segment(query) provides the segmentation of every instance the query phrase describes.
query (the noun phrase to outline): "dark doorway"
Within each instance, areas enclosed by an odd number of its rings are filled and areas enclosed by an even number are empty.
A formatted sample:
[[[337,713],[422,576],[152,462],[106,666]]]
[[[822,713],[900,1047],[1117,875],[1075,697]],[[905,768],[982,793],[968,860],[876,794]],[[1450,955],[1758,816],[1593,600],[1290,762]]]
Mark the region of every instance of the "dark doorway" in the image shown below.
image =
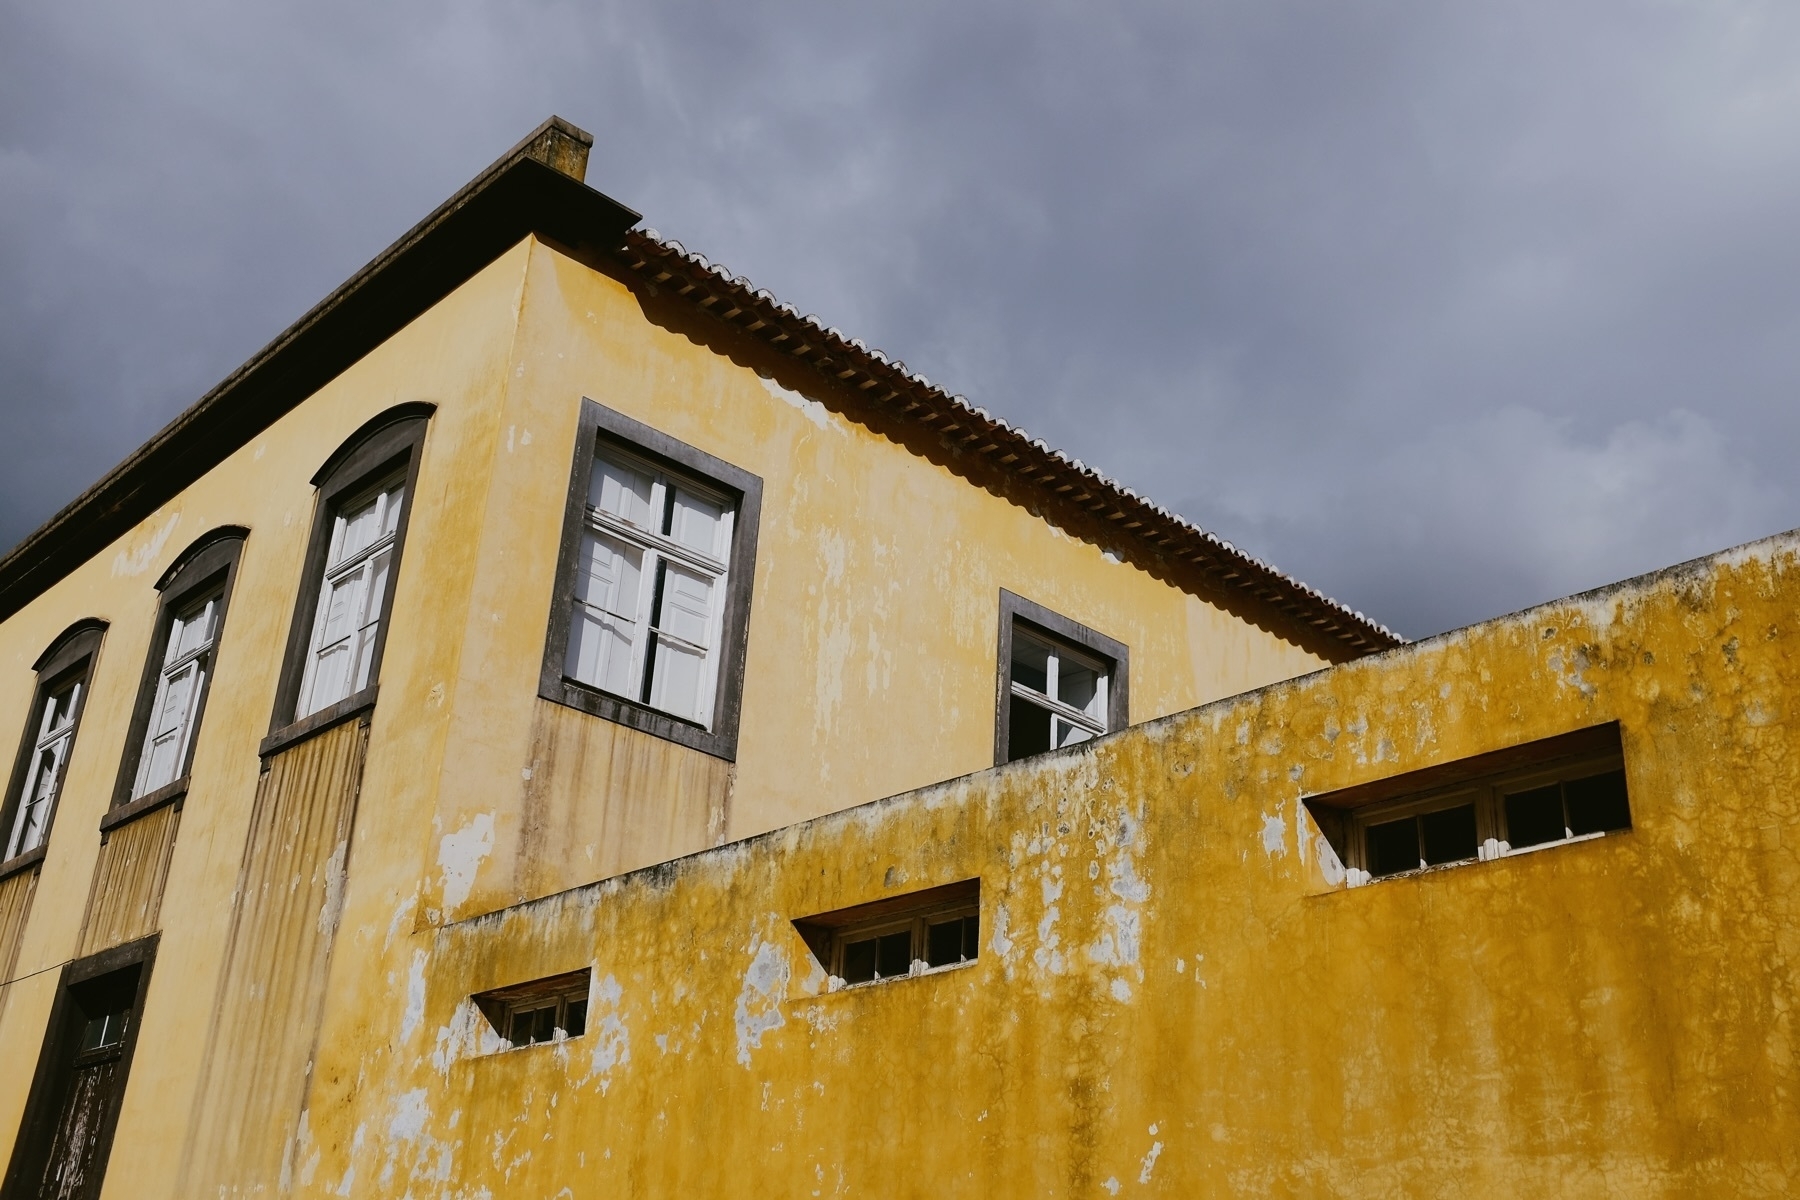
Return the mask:
[[[130,1064],[157,938],[151,937],[65,966],[14,1151],[0,1194],[0,1200],[82,1200],[99,1195]]]

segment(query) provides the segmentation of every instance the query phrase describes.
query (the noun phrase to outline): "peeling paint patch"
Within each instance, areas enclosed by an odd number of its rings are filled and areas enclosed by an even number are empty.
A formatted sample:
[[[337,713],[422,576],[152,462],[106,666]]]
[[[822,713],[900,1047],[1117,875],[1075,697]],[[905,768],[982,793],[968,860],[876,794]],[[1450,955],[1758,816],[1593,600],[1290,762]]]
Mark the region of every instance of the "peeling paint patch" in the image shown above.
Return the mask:
[[[608,974],[595,985],[590,1002],[590,1035],[596,1038],[590,1061],[590,1074],[599,1078],[602,1095],[610,1088],[612,1070],[630,1062],[630,1038],[622,1010],[622,989],[613,975]]]
[[[1155,1165],[1163,1149],[1163,1144],[1159,1141],[1153,1141],[1151,1148],[1142,1160],[1140,1174],[1138,1180],[1139,1184],[1146,1184],[1150,1182]],[[1154,1136],[1157,1127],[1151,1125],[1151,1131]]]
[[[419,949],[414,952],[407,982],[407,1001],[403,1016],[399,1039],[403,1044],[410,1039],[423,1021],[426,996],[426,982],[425,971],[429,956],[427,950]]]
[[[750,1064],[750,1050],[760,1048],[764,1034],[786,1023],[782,1008],[782,996],[791,974],[786,954],[776,945],[756,937],[750,947],[752,959],[736,1002],[735,1017],[738,1061],[747,1068]]]
[[[156,562],[162,550],[179,523],[181,515],[178,511],[170,514],[166,522],[146,540],[135,547],[121,550],[115,555],[111,569],[112,576],[116,578],[127,578],[142,574]]]
[[[1264,816],[1261,834],[1261,844],[1267,856],[1286,855],[1286,833],[1287,829],[1285,817],[1280,814]]]
[[[828,428],[830,423],[830,412],[824,405],[797,392],[784,387],[773,379],[759,375],[759,381],[768,394],[798,410],[806,419],[822,430]]]
[[[476,816],[460,830],[446,835],[441,839],[438,863],[442,873],[442,891],[444,911],[452,912],[465,901],[472,890],[478,868],[491,852],[494,844],[494,818],[492,813],[483,813]]]

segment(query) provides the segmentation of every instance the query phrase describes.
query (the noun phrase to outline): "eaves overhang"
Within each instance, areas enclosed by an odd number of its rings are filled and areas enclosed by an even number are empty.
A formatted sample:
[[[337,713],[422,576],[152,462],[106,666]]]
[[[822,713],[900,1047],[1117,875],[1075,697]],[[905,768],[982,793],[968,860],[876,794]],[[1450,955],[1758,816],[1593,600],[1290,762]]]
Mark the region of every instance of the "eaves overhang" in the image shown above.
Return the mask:
[[[1334,659],[1357,657],[1403,644],[1404,638],[911,371],[902,362],[845,335],[638,223],[639,214],[582,183],[591,136],[553,116],[0,560],[0,619],[11,616],[530,234],[585,262],[612,262],[620,271],[774,349],[827,379],[854,417],[907,423],[1009,476],[1043,499],[1047,514],[1062,513],[1110,530],[1109,538],[1134,558],[1171,567],[1188,580],[1276,615]]]
[[[1139,559],[1170,565],[1186,579],[1278,613],[1311,643],[1332,648],[1337,658],[1352,658],[1402,645],[1405,640],[1382,625],[1293,578],[966,400],[950,393],[897,360],[776,299],[773,295],[648,228],[629,230],[619,258],[627,268],[655,288],[717,318],[808,367],[835,385],[834,393],[879,419],[909,423],[929,432],[958,454],[975,456],[1043,497],[1045,505],[1106,529],[1115,548]]]
[[[11,615],[122,535],[526,237],[533,235],[583,258],[598,259],[615,250],[640,215],[579,181],[592,137],[554,117],[420,222],[91,487],[0,559],[0,620]]]

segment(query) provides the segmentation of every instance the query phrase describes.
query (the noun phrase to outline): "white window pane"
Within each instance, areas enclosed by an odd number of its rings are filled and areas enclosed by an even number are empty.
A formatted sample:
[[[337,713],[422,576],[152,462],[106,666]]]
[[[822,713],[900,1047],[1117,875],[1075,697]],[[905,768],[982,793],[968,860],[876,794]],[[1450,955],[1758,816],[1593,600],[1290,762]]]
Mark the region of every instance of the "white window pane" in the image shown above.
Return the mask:
[[[680,717],[703,722],[708,719],[709,696],[703,698],[699,691],[706,675],[707,656],[659,642],[656,657],[650,702],[653,706]]]
[[[1105,715],[1097,710],[1103,695],[1102,676],[1096,671],[1064,657],[1059,659],[1059,677],[1056,698],[1071,707],[1099,720]]]
[[[173,781],[178,770],[181,745],[180,730],[175,730],[151,739],[146,747],[144,761],[133,793],[134,797],[144,795]]]
[[[367,572],[359,569],[335,581],[327,580],[321,603],[322,613],[315,642],[315,649],[336,644],[345,639],[360,626],[363,609],[362,598]]]
[[[194,688],[198,680],[199,672],[198,660],[190,663],[171,676],[164,678],[159,685],[157,702],[153,710],[150,731],[153,736],[160,736],[179,729],[185,724]]]
[[[653,480],[649,475],[618,463],[596,456],[590,484],[589,504],[644,529],[657,530],[659,524],[655,519],[652,503]]]
[[[46,701],[43,716],[40,724],[39,741],[71,723],[80,685],[76,684],[51,695]]]
[[[1090,739],[1094,735],[1089,731],[1058,718],[1053,721],[1053,745],[1059,748],[1076,744]]]
[[[38,751],[34,759],[32,772],[10,836],[7,857],[30,851],[42,845],[49,813],[59,785],[62,759],[69,742],[65,737]]]
[[[659,630],[704,647],[708,645],[710,638],[712,600],[716,585],[710,580],[671,564],[666,567],[663,586],[662,606],[658,626]]]
[[[383,537],[396,533],[404,501],[405,489],[403,485],[397,485],[385,494],[381,529]]]
[[[381,535],[380,497],[378,496],[353,510],[346,511],[337,518],[338,526],[331,566],[348,560],[377,540]]]
[[[636,621],[643,551],[618,540],[600,535],[588,534],[583,537],[579,555],[575,585],[575,597],[581,602],[607,611],[626,621]]]
[[[636,699],[640,691],[632,677],[631,667],[636,630],[633,625],[578,604],[573,611],[566,673],[571,677],[589,685]]]
[[[309,715],[345,697],[349,693],[348,682],[351,664],[351,646],[347,640],[318,653],[314,661],[314,671],[308,695],[299,716]]]
[[[674,499],[670,535],[675,541],[710,557],[724,558],[724,548],[720,545],[725,513],[721,506],[681,490],[677,489]]]
[[[356,666],[352,691],[368,686],[374,644],[378,632],[382,606],[388,581],[391,552],[384,551],[371,560],[368,570],[370,583],[367,589],[356,642]]]

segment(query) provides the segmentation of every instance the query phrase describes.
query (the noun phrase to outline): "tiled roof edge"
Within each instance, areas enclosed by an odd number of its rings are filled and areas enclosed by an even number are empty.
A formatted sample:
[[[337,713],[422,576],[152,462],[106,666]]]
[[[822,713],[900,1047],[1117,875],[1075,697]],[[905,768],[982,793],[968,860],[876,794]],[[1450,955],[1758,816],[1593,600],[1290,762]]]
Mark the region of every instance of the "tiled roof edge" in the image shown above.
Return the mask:
[[[1241,591],[1282,613],[1312,635],[1339,643],[1360,656],[1404,644],[1405,639],[1359,612],[1336,601],[981,408],[935,384],[900,361],[776,299],[772,294],[647,227],[630,229],[619,257],[626,267],[661,288],[803,362],[852,393],[860,393],[870,407],[927,428],[1033,485],[1055,503],[1073,505],[1107,522],[1154,554],[1201,572],[1217,586]]]

